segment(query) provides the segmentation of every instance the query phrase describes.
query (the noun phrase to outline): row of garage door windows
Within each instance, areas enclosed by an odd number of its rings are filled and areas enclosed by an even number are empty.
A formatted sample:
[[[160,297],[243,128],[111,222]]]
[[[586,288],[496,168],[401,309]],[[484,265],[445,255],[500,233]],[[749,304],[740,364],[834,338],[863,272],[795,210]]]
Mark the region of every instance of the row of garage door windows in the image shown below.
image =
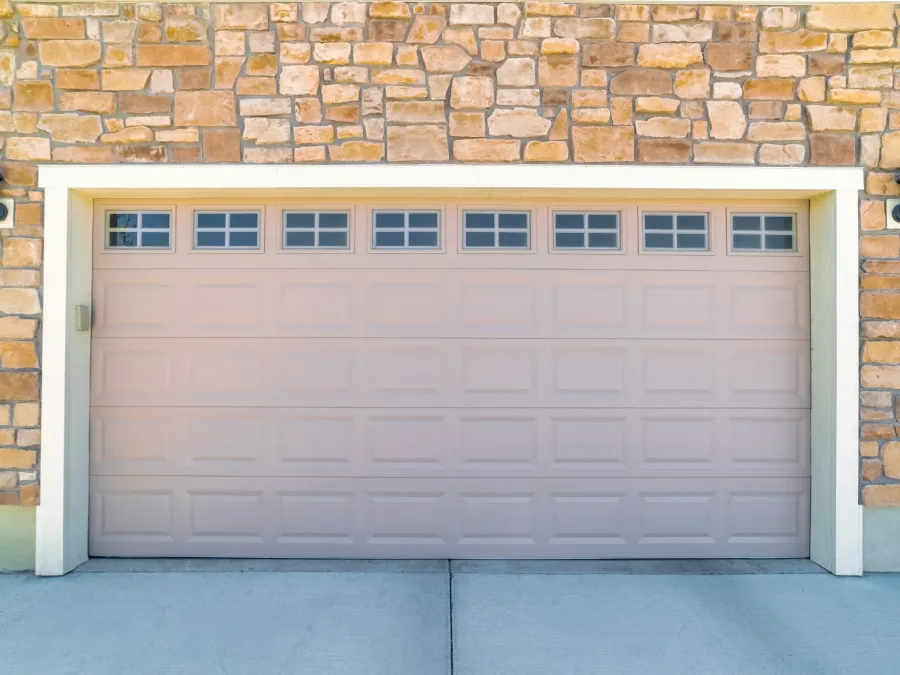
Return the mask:
[[[394,249],[435,250],[441,246],[441,212],[422,210],[377,210],[373,212],[372,243],[373,249]],[[620,251],[622,246],[619,212],[586,212],[558,211],[553,213],[552,248],[557,251]],[[463,211],[462,250],[496,249],[531,250],[531,214],[527,211]],[[281,244],[284,250],[308,249],[347,250],[350,245],[350,213],[346,211],[284,211]],[[204,211],[194,211],[193,230],[193,248],[197,250],[233,249],[255,250],[260,248],[260,213],[256,211]],[[642,214],[642,248],[649,251],[709,251],[709,216],[705,213],[648,212]],[[796,220],[793,214],[744,213],[730,215],[730,250],[736,252],[794,252],[796,248]],[[106,249],[144,249],[171,250],[171,213],[163,211],[117,211],[106,214]]]

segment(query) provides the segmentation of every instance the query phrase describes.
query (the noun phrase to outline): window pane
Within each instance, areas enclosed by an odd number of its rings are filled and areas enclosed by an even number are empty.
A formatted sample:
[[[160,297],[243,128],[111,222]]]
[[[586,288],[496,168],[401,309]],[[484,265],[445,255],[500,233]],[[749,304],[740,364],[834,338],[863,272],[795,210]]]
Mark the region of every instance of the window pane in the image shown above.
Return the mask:
[[[773,250],[789,251],[794,249],[793,241],[793,237],[790,233],[785,235],[779,234],[766,234],[765,237],[766,245],[766,249]]]
[[[673,230],[673,217],[670,215],[650,214],[646,214],[644,218],[645,229],[658,230]]]
[[[347,233],[344,231],[319,231],[319,247],[343,248],[347,248]]]
[[[494,226],[494,214],[490,213],[465,213],[465,225],[466,229],[473,228],[487,228],[492,229]]]
[[[765,216],[765,229],[768,231],[776,231],[791,232],[793,229],[793,218],[790,216]]]
[[[705,230],[705,217],[701,215],[679,215],[677,218],[677,229],[682,230]]]
[[[169,229],[169,222],[170,218],[169,214],[145,213],[142,218],[142,228],[149,229]]]
[[[614,214],[589,214],[588,219],[588,227],[591,229],[616,229],[618,217]]]
[[[523,213],[501,213],[499,216],[499,228],[504,229],[527,229],[527,216]]]
[[[584,248],[584,235],[580,233],[575,233],[557,232],[555,236],[556,246],[558,248]]]
[[[288,247],[313,247],[315,244],[315,233],[312,231],[287,231],[285,237],[285,245]]]
[[[527,248],[528,243],[527,238],[527,233],[523,232],[499,232],[499,246],[502,248]]]
[[[375,236],[375,247],[404,247],[404,232],[394,232],[390,231],[386,232],[382,231],[376,231]]]
[[[375,223],[376,229],[383,228],[404,228],[404,214],[392,212],[390,213],[377,213]]]
[[[225,224],[226,218],[224,213],[199,213],[197,216],[197,224],[198,228],[224,228]]]
[[[584,229],[584,216],[581,214],[565,214],[559,213],[555,215],[555,224],[558,229]]]
[[[110,232],[109,234],[108,243],[109,247],[137,247],[137,231],[131,232]]]
[[[494,247],[494,232],[489,232],[469,231],[465,233],[464,246],[472,248],[479,247]]]
[[[197,234],[197,247],[225,247],[225,232],[224,231],[199,231]]]
[[[142,233],[141,245],[144,247],[156,247],[169,248],[169,232],[147,231]]]
[[[232,231],[230,234],[230,238],[229,245],[233,247],[256,247],[258,244],[258,234],[255,232],[238,232]]]
[[[313,229],[315,222],[315,214],[311,213],[288,213],[285,217],[285,221],[286,227],[291,228]]]
[[[255,213],[232,213],[230,220],[230,228],[257,228],[258,215]]]
[[[588,244],[590,248],[597,248],[618,249],[617,233],[597,232],[590,232],[588,238]]]
[[[669,249],[673,248],[673,234],[657,233],[645,233],[645,248],[650,249]]]
[[[347,229],[347,213],[321,213],[319,216],[319,227],[327,229]]]
[[[109,229],[137,229],[138,214],[134,213],[113,213],[109,215]]]
[[[409,228],[436,228],[438,224],[438,220],[437,213],[419,212],[414,212],[409,214]]]
[[[679,233],[677,236],[678,248],[700,250],[706,249],[706,238],[705,234],[689,234]]]
[[[438,239],[437,232],[421,231],[410,231],[408,237],[408,245],[411,247],[425,247],[434,248],[438,246]]]
[[[734,216],[732,222],[732,229],[735,231],[759,231],[761,228],[760,216]]]
[[[733,235],[733,242],[732,246],[734,250],[759,250],[761,247],[761,236],[758,234],[749,234],[737,233]]]

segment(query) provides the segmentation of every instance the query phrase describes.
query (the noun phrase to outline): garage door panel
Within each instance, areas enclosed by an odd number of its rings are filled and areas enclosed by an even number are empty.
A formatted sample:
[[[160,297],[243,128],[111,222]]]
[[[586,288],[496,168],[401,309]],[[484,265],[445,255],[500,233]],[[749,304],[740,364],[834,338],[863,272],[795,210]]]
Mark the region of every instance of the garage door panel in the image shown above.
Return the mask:
[[[586,407],[807,407],[809,403],[809,349],[807,341],[615,340],[570,341],[559,339],[533,340],[369,339],[308,339],[300,341],[286,338],[132,339],[95,338],[93,342],[94,405],[321,406],[354,407],[374,404],[415,408],[483,406]]]
[[[327,337],[468,338],[739,339],[808,339],[809,305],[808,275],[802,272],[750,272],[697,270],[678,274],[638,269],[618,272],[571,269],[543,270],[437,270],[412,268],[395,270],[273,269],[247,270],[98,270],[94,279],[95,337]]]
[[[692,556],[729,557],[749,555],[805,556],[808,480],[775,478],[763,490],[747,479],[696,479],[679,482],[668,479],[509,479],[504,481],[421,479],[381,479],[289,478],[93,477],[91,548],[94,555],[216,555],[280,557],[302,556],[312,543],[324,557],[435,557],[512,558],[681,557]],[[161,505],[147,511],[149,494]],[[322,508],[323,518],[311,518],[311,512]]]
[[[421,409],[161,408],[92,408],[91,458],[93,475],[346,476],[478,476],[489,477],[550,475],[580,477],[803,476],[809,473],[809,410],[635,409]]]

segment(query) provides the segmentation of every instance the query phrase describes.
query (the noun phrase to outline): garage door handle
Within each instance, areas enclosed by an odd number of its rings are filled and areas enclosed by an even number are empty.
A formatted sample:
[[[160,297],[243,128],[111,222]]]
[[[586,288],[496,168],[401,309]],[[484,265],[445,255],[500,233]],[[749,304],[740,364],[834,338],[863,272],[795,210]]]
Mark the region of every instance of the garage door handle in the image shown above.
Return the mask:
[[[81,332],[90,330],[91,326],[91,315],[90,308],[86,305],[77,305],[75,308],[75,330]]]

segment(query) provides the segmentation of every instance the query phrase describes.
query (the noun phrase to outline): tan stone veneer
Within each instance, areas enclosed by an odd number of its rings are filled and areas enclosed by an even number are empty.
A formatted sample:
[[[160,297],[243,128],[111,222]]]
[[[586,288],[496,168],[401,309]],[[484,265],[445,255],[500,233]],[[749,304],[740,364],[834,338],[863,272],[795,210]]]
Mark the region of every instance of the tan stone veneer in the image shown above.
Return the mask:
[[[36,187],[37,162],[566,162],[865,166],[867,193],[861,200],[861,482],[863,503],[900,505],[900,418],[895,394],[900,390],[900,237],[885,230],[884,198],[900,194],[893,172],[900,167],[900,51],[897,41],[898,6],[887,4],[796,6],[619,5],[549,2],[440,4],[385,2],[202,4],[20,4],[0,0],[0,129],[4,195],[16,198],[15,228],[3,234],[0,274],[0,504],[37,504],[40,459],[39,332],[41,310],[42,194]]]

